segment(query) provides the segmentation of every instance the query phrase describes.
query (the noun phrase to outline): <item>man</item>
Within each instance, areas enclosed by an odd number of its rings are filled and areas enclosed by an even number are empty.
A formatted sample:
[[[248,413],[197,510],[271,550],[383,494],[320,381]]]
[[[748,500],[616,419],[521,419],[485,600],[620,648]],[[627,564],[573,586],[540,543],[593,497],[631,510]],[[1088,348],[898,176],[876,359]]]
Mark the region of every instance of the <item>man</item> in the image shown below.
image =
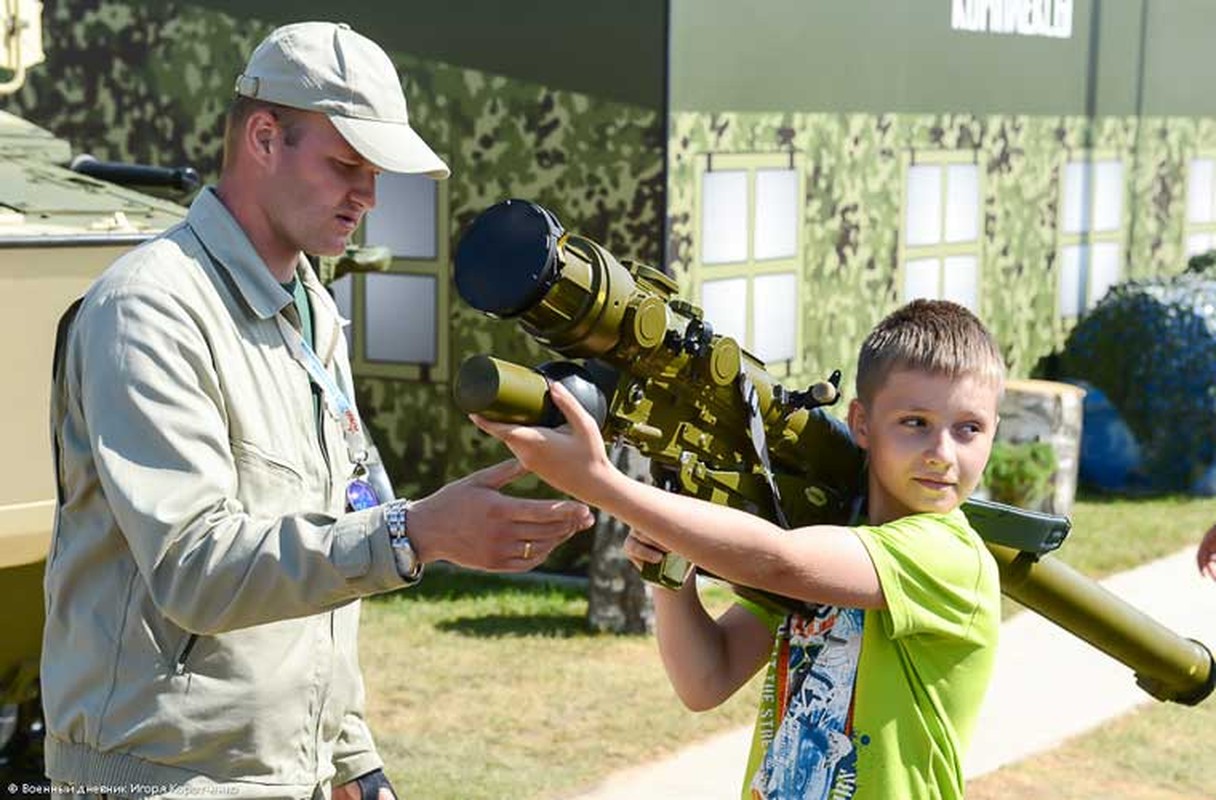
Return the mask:
[[[46,576],[48,610],[42,671],[48,775],[64,793],[320,798],[392,796],[362,714],[363,690],[357,658],[358,598],[416,582],[425,563],[440,559],[489,570],[529,570],[558,543],[592,521],[583,504],[508,498],[496,489],[524,473],[513,461],[483,470],[412,503],[375,496],[376,464],[353,403],[348,359],[336,309],[303,254],[338,254],[375,200],[375,178],[382,171],[448,176],[448,168],[410,127],[401,83],[385,52],[344,25],[305,23],[278,28],[256,49],[238,83],[227,127],[221,179],[197,197],[184,223],[119,259],[91,288],[62,336],[52,408],[60,502]]]

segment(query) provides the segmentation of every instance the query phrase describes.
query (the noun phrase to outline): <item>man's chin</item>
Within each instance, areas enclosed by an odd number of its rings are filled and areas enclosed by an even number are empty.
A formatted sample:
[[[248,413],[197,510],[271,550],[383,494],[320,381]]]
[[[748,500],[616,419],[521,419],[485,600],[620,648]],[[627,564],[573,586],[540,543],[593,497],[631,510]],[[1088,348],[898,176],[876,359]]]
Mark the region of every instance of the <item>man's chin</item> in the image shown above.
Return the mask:
[[[340,243],[322,243],[313,245],[305,249],[305,252],[310,255],[320,257],[329,257],[338,256],[344,254],[349,243],[347,239],[343,239]]]

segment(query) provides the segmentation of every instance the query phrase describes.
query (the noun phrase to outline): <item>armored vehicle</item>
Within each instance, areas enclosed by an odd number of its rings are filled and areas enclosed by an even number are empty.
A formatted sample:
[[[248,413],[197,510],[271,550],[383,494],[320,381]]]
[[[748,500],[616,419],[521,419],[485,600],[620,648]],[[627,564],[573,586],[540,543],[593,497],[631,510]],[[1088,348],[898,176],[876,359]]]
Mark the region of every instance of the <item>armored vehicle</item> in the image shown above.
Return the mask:
[[[48,405],[57,321],[64,310],[83,293],[93,278],[121,253],[185,217],[182,206],[71,169],[73,154],[68,143],[29,122],[0,110],[0,342],[4,423],[0,434],[0,775],[35,779],[41,775],[38,670],[44,610],[42,579],[52,529],[56,490],[48,425]],[[26,68],[41,59],[38,4],[22,1],[0,13],[0,70],[9,74],[0,91],[18,89]],[[186,170],[143,173],[114,166],[110,170],[139,181],[159,180],[185,187],[197,179]],[[105,163],[77,156],[77,168],[106,170]]]

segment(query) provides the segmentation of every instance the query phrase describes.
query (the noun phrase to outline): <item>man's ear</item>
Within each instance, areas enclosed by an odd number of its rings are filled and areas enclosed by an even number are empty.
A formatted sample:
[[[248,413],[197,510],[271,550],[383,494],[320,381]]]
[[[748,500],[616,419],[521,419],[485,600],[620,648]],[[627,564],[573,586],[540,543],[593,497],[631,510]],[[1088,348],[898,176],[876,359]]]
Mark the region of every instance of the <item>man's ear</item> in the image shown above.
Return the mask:
[[[250,114],[246,120],[242,142],[247,153],[256,163],[265,164],[271,157],[278,140],[280,129],[277,121],[269,111],[263,110],[257,110]]]
[[[868,419],[865,407],[859,399],[855,398],[850,403],[847,417],[849,429],[856,444],[863,449],[868,449]]]

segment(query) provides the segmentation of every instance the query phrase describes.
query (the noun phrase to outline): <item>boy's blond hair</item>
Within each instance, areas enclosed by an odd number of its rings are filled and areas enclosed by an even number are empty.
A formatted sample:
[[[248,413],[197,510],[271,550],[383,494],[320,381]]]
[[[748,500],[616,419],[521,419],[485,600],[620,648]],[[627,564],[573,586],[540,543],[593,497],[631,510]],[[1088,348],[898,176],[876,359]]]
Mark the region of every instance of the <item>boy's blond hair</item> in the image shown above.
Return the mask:
[[[856,381],[857,396],[866,407],[891,373],[900,370],[913,370],[951,377],[975,376],[1002,386],[1005,372],[1003,359],[992,335],[978,318],[966,308],[950,301],[918,299],[908,303],[887,316],[868,335],[860,348]]]

